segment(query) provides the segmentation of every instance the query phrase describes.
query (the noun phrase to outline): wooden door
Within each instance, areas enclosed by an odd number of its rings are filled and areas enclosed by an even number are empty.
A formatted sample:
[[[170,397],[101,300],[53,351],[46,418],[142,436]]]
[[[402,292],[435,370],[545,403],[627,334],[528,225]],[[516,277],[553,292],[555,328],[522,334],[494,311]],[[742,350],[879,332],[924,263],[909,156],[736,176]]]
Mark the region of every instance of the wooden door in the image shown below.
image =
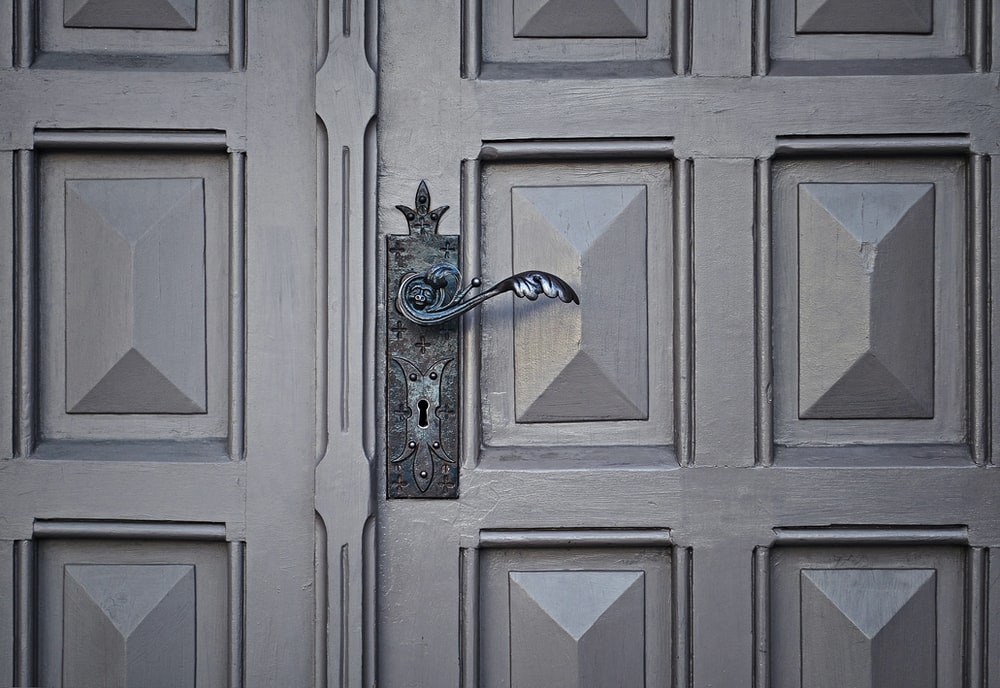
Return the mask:
[[[692,2],[660,0],[384,1],[379,16],[378,209],[378,305],[387,303],[385,236],[407,231],[395,205],[407,204],[424,178],[437,205],[450,204],[440,232],[462,235],[462,272],[489,285],[525,268],[548,270],[566,278],[580,294],[580,306],[495,299],[462,321],[460,497],[456,500],[388,499],[384,476],[377,485],[377,669],[379,686],[976,686],[1000,686],[994,639],[1000,631],[996,562],[1000,485],[992,448],[1000,418],[990,400],[996,360],[989,273],[997,254],[989,213],[1000,110],[989,58],[992,4],[977,0]],[[393,307],[380,305],[376,365],[384,391],[386,340],[416,333],[386,329]],[[375,470],[385,476],[385,399],[378,397]]]
[[[315,6],[238,0],[138,0],[126,3],[91,0],[16,0],[0,6],[0,345],[0,650],[0,686],[192,686],[311,685],[314,675],[315,311]]]

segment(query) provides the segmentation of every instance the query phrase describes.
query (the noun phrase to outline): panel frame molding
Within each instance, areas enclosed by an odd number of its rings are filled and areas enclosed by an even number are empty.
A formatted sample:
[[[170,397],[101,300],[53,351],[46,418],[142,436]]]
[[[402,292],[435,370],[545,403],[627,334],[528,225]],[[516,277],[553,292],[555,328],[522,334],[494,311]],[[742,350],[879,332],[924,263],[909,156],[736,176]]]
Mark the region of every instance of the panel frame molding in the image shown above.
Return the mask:
[[[611,77],[636,75],[661,76],[682,75],[690,73],[691,0],[647,0],[647,33],[641,38],[517,38],[511,22],[511,37],[502,39],[500,59],[490,59],[487,55],[491,42],[485,31],[484,22],[489,19],[490,11],[483,7],[492,0],[462,0],[461,76],[465,79],[511,78],[541,72],[558,78],[586,74]],[[558,41],[581,40],[590,42],[581,60],[568,62],[557,60]],[[510,60],[520,46],[523,50],[526,41],[541,45],[537,61]],[[626,51],[624,40],[635,44],[636,59],[615,59],[615,53]],[[663,44],[641,49],[639,41],[651,41],[657,38]],[[652,13],[650,5],[659,4],[658,14]]]
[[[65,27],[62,20],[63,12],[57,0],[13,0],[16,4],[15,45],[15,65],[20,68],[85,69],[105,69],[110,65],[117,69],[150,69],[217,71],[243,71],[246,67],[246,36],[247,0],[228,0],[221,12],[217,9],[210,16],[211,31],[225,37],[227,44],[221,52],[213,51],[214,37],[203,38],[206,28],[204,4],[198,8],[197,29],[186,31],[142,29],[87,28]],[[175,39],[178,33],[189,45],[180,51],[134,50],[135,46],[152,41],[156,45],[165,40],[164,35]],[[127,40],[112,49],[111,54],[88,50],[81,36],[88,36],[95,46],[116,44],[123,34],[131,34],[132,49]],[[47,49],[40,32],[51,23],[56,23],[57,45],[55,50]],[[66,43],[64,50],[59,41]]]
[[[926,464],[928,457],[924,447],[932,447],[937,458],[946,463],[973,462],[980,466],[987,461],[989,437],[988,353],[990,345],[987,324],[988,229],[989,205],[988,158],[974,151],[969,136],[957,134],[932,135],[778,136],[772,157],[756,160],[756,245],[755,256],[756,284],[756,398],[757,434],[756,465],[770,466],[780,452],[782,462],[838,461],[852,452],[870,462]],[[829,443],[815,443],[801,437],[784,447],[778,427],[779,420],[774,398],[778,333],[774,327],[774,271],[775,211],[773,198],[777,164],[798,160],[841,160],[865,156],[872,159],[921,156],[928,160],[962,160],[966,170],[956,178],[962,192],[955,200],[964,204],[964,231],[960,259],[965,269],[965,280],[957,286],[965,291],[966,313],[963,336],[955,355],[963,356],[966,384],[964,440],[954,444],[923,444],[910,440],[906,425],[917,421],[879,421],[890,425],[901,424],[901,429],[869,443],[864,439],[838,435]],[[935,324],[935,369],[939,364],[940,344],[937,340],[940,323]],[[801,420],[797,423],[838,423],[834,421]],[[935,302],[940,298],[935,288]]]
[[[482,639],[480,634],[482,574],[483,558],[490,552],[539,552],[544,556],[549,552],[580,552],[592,560],[606,550],[645,552],[665,551],[670,560],[669,569],[660,573],[670,577],[669,604],[667,627],[671,644],[669,675],[660,677],[662,683],[652,682],[647,673],[647,685],[668,685],[674,688],[691,688],[692,647],[691,580],[693,563],[692,550],[675,542],[671,528],[603,529],[484,529],[471,537],[463,538],[459,551],[459,602],[460,688],[470,688],[481,685]],[[580,565],[565,570],[602,570]]]
[[[647,338],[650,342],[650,410],[647,420],[575,423],[592,425],[595,432],[613,432],[602,444],[615,445],[615,460],[641,465],[689,464],[691,451],[692,395],[690,370],[692,365],[691,232],[691,162],[675,158],[672,139],[667,138],[625,139],[484,140],[477,159],[462,161],[461,267],[464,275],[482,275],[482,255],[485,229],[482,221],[484,188],[489,172],[532,163],[558,170],[607,162],[615,167],[609,174],[623,175],[627,166],[638,162],[668,165],[669,185],[663,191],[671,197],[665,219],[671,223],[672,237],[647,236],[647,259],[651,270],[664,267],[648,250],[657,240],[669,240],[669,246],[663,246],[668,266],[664,281],[673,293],[667,301],[671,310],[663,316],[670,321],[670,329],[664,328],[667,355],[658,358],[654,348],[656,315],[648,314]],[[481,421],[486,417],[481,390],[484,351],[480,345],[484,322],[495,316],[496,309],[511,308],[509,304],[488,304],[482,311],[466,314],[462,348],[461,399],[460,419],[462,454],[466,466],[505,467],[526,462],[532,465],[544,454],[546,467],[573,467],[580,463],[569,459],[573,452],[560,451],[555,440],[545,440],[547,427],[558,427],[558,423],[521,423],[485,438]],[[664,423],[664,416],[669,418],[670,431],[663,438],[646,433],[636,442],[636,426],[648,426],[651,432]],[[656,389],[669,387],[669,399],[661,412],[653,397]],[[504,365],[513,380],[513,349]],[[615,425],[629,424],[630,430],[621,429],[617,437]],[[659,366],[667,379],[658,379],[655,366]],[[647,196],[656,197],[655,190],[647,189]]]
[[[217,523],[134,521],[40,520],[34,520],[32,538],[14,541],[15,584],[14,679],[20,685],[35,685],[39,674],[39,619],[39,547],[47,540],[76,541],[80,542],[115,540],[140,543],[170,542],[195,543],[225,543],[227,574],[227,637],[228,654],[226,670],[229,688],[242,688],[244,679],[245,559],[245,541],[231,539],[225,524]]]
[[[961,591],[950,593],[952,598],[961,600],[961,618],[956,626],[963,652],[952,668],[963,678],[965,688],[985,688],[985,669],[988,656],[986,644],[989,593],[987,584],[990,550],[970,541],[969,527],[942,525],[915,526],[911,525],[787,526],[772,528],[772,538],[753,549],[753,608],[754,688],[780,688],[782,684],[776,683],[772,666],[775,661],[773,607],[774,567],[778,560],[784,561],[788,555],[776,559],[781,552],[799,550],[805,558],[810,551],[822,552],[824,548],[841,548],[854,553],[872,552],[876,548],[894,548],[916,559],[935,551],[944,552],[948,548],[961,548],[959,569],[949,575],[963,586]],[[852,554],[845,554],[848,567],[857,563]],[[937,607],[942,607],[939,589]],[[880,555],[876,553],[868,557],[877,559]],[[943,669],[938,665],[939,678]]]
[[[800,33],[795,30],[796,19],[795,0],[754,0],[753,45],[753,74],[759,76],[768,75],[881,74],[943,73],[970,71],[981,73],[989,70],[989,29],[987,0],[955,0],[964,6],[957,12],[940,1],[934,3],[932,32],[928,34],[849,33],[833,34]]]
[[[119,446],[90,446],[70,440],[53,440],[51,447],[63,444],[70,452],[56,450],[51,453],[52,458],[140,459],[150,453],[167,459],[194,460],[242,460],[244,456],[245,315],[245,189],[246,183],[245,152],[226,147],[225,133],[216,131],[64,130],[39,129],[32,150],[15,151],[15,234],[16,258],[15,298],[17,305],[16,333],[14,458],[45,457],[46,453],[38,453],[42,442],[42,422],[40,364],[37,355],[41,334],[39,261],[41,234],[41,155],[76,151],[105,152],[144,152],[177,151],[226,155],[227,183],[225,241],[228,278],[226,292],[217,296],[225,305],[223,314],[227,342],[222,363],[228,383],[220,392],[224,401],[224,448],[220,449],[211,441],[195,438],[186,445],[191,455],[186,457],[175,451],[159,451],[147,440],[120,438]]]

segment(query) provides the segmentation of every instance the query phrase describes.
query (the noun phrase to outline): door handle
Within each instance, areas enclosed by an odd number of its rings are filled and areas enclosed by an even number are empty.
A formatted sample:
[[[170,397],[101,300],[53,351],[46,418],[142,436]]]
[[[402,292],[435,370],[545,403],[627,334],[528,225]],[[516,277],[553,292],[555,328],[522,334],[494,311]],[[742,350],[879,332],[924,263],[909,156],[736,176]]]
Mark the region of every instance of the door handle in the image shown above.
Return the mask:
[[[485,291],[466,299],[470,290],[481,287],[481,280],[475,277],[466,288],[460,288],[462,277],[457,267],[450,263],[436,263],[422,272],[411,273],[403,277],[399,284],[395,306],[397,311],[412,323],[425,326],[445,323],[480,305],[489,299],[509,291],[518,297],[533,301],[542,295],[569,303],[579,304],[579,299],[572,287],[559,277],[547,272],[535,270],[521,272],[505,279]]]
[[[386,490],[388,498],[456,498],[458,494],[458,415],[459,394],[458,375],[459,331],[455,321],[460,315],[505,292],[533,301],[542,296],[579,305],[579,298],[573,288],[560,277],[538,269],[517,273],[474,295],[469,294],[483,285],[478,277],[463,287],[463,277],[454,262],[459,254],[459,236],[437,234],[438,224],[450,206],[431,208],[431,198],[426,182],[420,181],[413,206],[397,205],[408,221],[408,235],[387,235],[386,258],[386,413],[387,425]]]

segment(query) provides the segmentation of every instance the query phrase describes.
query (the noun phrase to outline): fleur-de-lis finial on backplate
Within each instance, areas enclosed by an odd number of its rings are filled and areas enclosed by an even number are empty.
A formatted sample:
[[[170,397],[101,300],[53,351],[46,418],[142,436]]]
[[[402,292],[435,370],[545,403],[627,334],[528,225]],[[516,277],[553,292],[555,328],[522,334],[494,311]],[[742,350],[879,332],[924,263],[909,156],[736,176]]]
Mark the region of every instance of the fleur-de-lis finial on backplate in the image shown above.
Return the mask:
[[[401,204],[394,206],[406,217],[411,235],[430,233],[436,235],[438,223],[450,206],[447,205],[430,210],[431,197],[425,181],[421,181],[416,192],[414,209]]]

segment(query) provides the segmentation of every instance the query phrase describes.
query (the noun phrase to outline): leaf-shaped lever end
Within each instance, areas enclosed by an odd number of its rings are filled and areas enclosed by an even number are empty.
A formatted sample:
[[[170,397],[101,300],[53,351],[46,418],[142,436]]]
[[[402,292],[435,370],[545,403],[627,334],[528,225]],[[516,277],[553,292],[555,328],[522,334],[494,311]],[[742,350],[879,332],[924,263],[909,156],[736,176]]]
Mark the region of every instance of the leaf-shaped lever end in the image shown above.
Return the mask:
[[[489,299],[508,291],[513,292],[515,296],[533,301],[542,295],[569,303],[579,304],[579,297],[570,285],[560,278],[550,273],[536,270],[522,272],[507,278],[488,289],[466,300],[467,293],[481,284],[478,278],[472,280],[469,286],[461,289],[461,274],[457,267],[449,263],[437,263],[422,273],[409,273],[401,279],[396,300],[396,309],[409,321],[424,326],[444,323],[479,305]]]
[[[569,284],[553,274],[542,271],[524,271],[502,281],[493,288],[498,293],[509,290],[513,291],[516,296],[533,301],[542,295],[551,298],[558,298],[561,302],[579,304],[579,297]]]

